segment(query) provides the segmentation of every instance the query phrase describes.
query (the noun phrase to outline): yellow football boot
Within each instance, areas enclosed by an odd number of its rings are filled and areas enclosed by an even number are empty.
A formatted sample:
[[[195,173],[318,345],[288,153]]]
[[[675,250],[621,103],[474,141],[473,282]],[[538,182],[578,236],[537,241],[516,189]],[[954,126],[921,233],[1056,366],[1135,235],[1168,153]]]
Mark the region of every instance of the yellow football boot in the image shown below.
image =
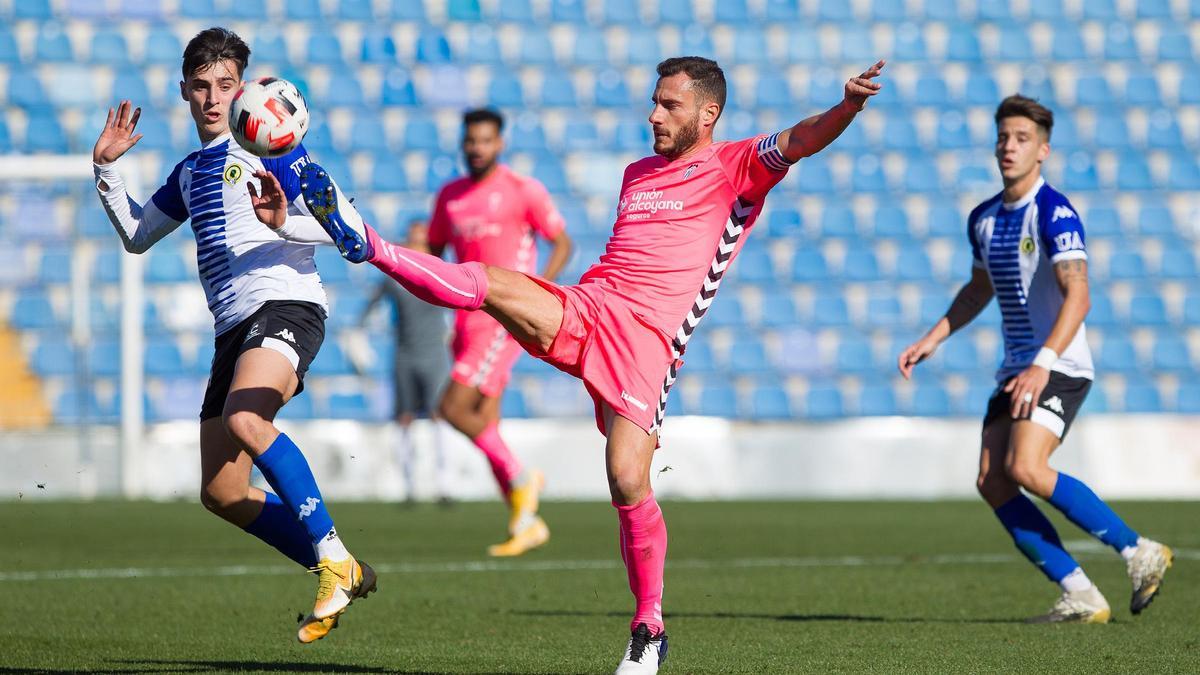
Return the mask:
[[[495,557],[508,557],[519,556],[548,542],[550,537],[549,529],[541,517],[533,516],[524,527],[520,528],[511,538],[500,544],[489,546],[488,555]]]

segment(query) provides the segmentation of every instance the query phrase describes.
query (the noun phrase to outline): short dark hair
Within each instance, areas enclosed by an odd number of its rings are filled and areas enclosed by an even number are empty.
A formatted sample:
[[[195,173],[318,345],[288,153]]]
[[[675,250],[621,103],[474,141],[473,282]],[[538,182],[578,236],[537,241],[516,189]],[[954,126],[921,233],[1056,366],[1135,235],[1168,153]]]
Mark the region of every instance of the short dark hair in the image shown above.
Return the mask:
[[[250,48],[237,34],[223,27],[211,27],[200,32],[189,41],[183,53],[182,70],[184,79],[200,70],[220,61],[228,59],[234,61],[238,69],[238,76],[241,77],[247,67],[250,55]]]
[[[1033,121],[1044,133],[1049,140],[1054,122],[1052,111],[1034,99],[1017,94],[1004,98],[997,109],[995,115],[995,121],[998,126],[1002,119],[1013,117],[1025,117]]]
[[[502,115],[495,110],[488,108],[480,108],[466,111],[463,115],[462,122],[464,129],[469,126],[474,124],[488,122],[496,125],[498,132],[503,131],[504,123],[504,119]]]
[[[687,75],[693,82],[693,89],[708,101],[716,102],[723,112],[725,108],[727,93],[727,88],[725,76],[720,66],[713,60],[697,56],[672,57],[659,63],[656,70],[660,79],[673,76],[682,73]]]

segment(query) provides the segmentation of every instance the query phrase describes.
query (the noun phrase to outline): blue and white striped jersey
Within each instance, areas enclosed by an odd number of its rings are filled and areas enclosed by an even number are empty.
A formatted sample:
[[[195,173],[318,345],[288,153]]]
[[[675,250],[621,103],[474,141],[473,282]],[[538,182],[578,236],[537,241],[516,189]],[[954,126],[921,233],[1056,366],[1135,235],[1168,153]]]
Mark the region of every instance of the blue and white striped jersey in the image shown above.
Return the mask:
[[[1040,179],[1031,191],[1015,203],[1004,203],[1001,193],[974,208],[968,219],[968,230],[975,266],[988,271],[1003,318],[1002,330],[1005,344],[1005,358],[997,373],[997,381],[1004,381],[1029,367],[1049,336],[1063,303],[1063,296],[1053,269],[1054,264],[1065,260],[1087,260],[1084,230],[1077,212],[1066,197]],[[1073,377],[1094,378],[1094,369],[1085,328],[1083,324],[1051,370]]]
[[[110,187],[99,194],[129,251],[141,252],[189,219],[196,239],[198,271],[215,322],[216,335],[231,329],[269,300],[289,300],[313,302],[327,309],[326,298],[313,258],[313,246],[284,240],[256,219],[247,191],[247,182],[259,185],[252,173],[263,168],[276,176],[295,211],[300,210],[299,170],[310,160],[302,145],[281,159],[260,158],[245,151],[227,134],[209,142],[177,164],[165,183],[143,207],[124,194],[124,187],[112,166],[96,167],[97,177]]]

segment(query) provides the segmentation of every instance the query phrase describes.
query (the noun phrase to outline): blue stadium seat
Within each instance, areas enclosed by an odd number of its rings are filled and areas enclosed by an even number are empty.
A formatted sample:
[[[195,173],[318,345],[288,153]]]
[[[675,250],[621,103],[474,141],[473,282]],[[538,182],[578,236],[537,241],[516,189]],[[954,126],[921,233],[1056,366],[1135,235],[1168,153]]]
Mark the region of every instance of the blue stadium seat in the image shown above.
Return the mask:
[[[839,373],[858,374],[874,373],[880,367],[875,358],[873,348],[869,339],[860,335],[848,335],[842,339],[838,345],[836,359],[836,368]]]
[[[893,39],[893,57],[900,62],[917,62],[924,61],[928,58],[926,41],[920,27],[916,24],[910,22],[901,23],[895,27]],[[900,4],[897,0],[885,0],[889,2]]]
[[[972,147],[974,144],[970,136],[970,131],[962,114],[956,111],[950,111],[943,114],[939,119],[936,138],[938,148],[944,150],[959,150]],[[993,80],[992,87],[996,86]]]
[[[1107,294],[1099,293],[1093,293],[1091,296],[1091,306],[1086,319],[1087,324],[1098,326],[1111,326],[1117,323],[1116,314],[1110,298]]]
[[[1157,107],[1162,105],[1162,99],[1157,79],[1150,73],[1131,74],[1126,81],[1125,98],[1127,103],[1140,106]]]
[[[1000,30],[998,48],[996,56],[997,60],[1020,62],[1032,61],[1035,57],[1027,26],[1020,25],[1005,25]]]
[[[868,64],[874,62],[878,57],[879,51],[876,47],[869,31],[861,31],[849,29],[842,32],[841,49],[841,58],[843,62]],[[847,12],[850,8],[848,4],[837,0],[824,0],[829,4],[845,7]]]
[[[789,82],[785,76],[777,72],[768,72],[761,75],[756,84],[755,104],[761,108],[784,108],[794,105]]]
[[[114,30],[102,29],[93,34],[90,51],[91,61],[95,63],[111,65],[123,65],[128,63],[130,59],[129,47],[123,34]]]
[[[181,283],[196,281],[196,274],[182,257],[179,249],[168,245],[158,245],[153,248],[146,257],[144,272],[147,281],[153,283]]]
[[[512,73],[502,72],[494,76],[488,86],[488,101],[490,105],[502,108],[522,108],[525,104],[525,100],[521,79]]]
[[[310,34],[307,44],[307,58],[310,63],[326,65],[340,65],[343,61],[341,45],[336,35],[319,31]]]
[[[636,25],[643,22],[639,8],[640,3],[636,0],[605,0],[603,10],[604,21],[608,24],[619,25]]]
[[[360,47],[360,59],[363,63],[392,65],[397,62],[397,50],[393,38],[384,30],[369,30],[363,35]]]
[[[920,282],[933,280],[933,266],[923,246],[916,244],[902,248],[896,260],[896,265],[894,275],[897,280],[902,281]]]
[[[1114,207],[1108,206],[1094,206],[1087,212],[1085,224],[1086,232],[1089,236],[1121,236],[1122,230],[1119,215]]]
[[[879,157],[871,154],[861,154],[854,162],[851,179],[851,188],[857,192],[887,192],[887,181]]]
[[[852,4],[839,0],[819,0],[817,7],[816,18],[820,21],[834,23],[845,23],[850,22],[853,18]]]
[[[1130,413],[1156,413],[1164,411],[1160,395],[1155,385],[1139,382],[1129,382],[1126,387],[1124,410]]]
[[[1046,105],[1053,105],[1057,99],[1057,95],[1053,81],[1048,76],[1044,70],[1037,68],[1032,68],[1024,75],[1019,91],[1024,95],[1035,99]],[[1059,131],[1058,127],[1060,121],[1056,115],[1054,134],[1055,141],[1058,141]]]
[[[1196,414],[1200,413],[1200,383],[1194,382],[1182,382],[1177,390],[1176,411],[1183,414]]]
[[[739,327],[745,324],[745,315],[740,298],[730,293],[722,294],[720,300],[713,301],[703,319],[705,324],[709,327]]]
[[[532,173],[532,177],[538,180],[552,195],[564,195],[570,192],[569,186],[565,171],[561,163],[555,159],[553,155],[547,155],[535,163]]]
[[[691,0],[659,0],[658,7],[658,14],[659,22],[666,25],[686,25],[694,22],[694,12]]]
[[[768,286],[764,291],[761,307],[761,323],[764,327],[773,328],[782,328],[792,326],[798,323],[798,315],[795,304],[789,292],[774,286]]]
[[[487,24],[478,24],[472,26],[468,36],[465,58],[466,62],[498,66],[502,61],[501,49],[497,40],[495,31]]]
[[[1124,191],[1148,190],[1154,188],[1154,182],[1151,176],[1149,166],[1141,154],[1130,153],[1122,156],[1118,167],[1117,178],[1117,188]]]
[[[904,209],[893,205],[879,206],[875,211],[873,233],[876,238],[906,238],[910,236],[910,229],[908,216]]]
[[[962,238],[965,242],[966,232],[966,218],[954,206],[943,203],[934,203],[930,208],[927,219],[928,232],[930,236],[945,236]]]
[[[939,192],[942,188],[937,163],[927,156],[910,156],[906,169],[904,179],[905,187],[908,192]]]
[[[1167,207],[1153,204],[1146,204],[1141,207],[1138,216],[1138,230],[1140,234],[1146,235],[1170,237],[1176,233],[1176,229],[1173,214]]]
[[[897,328],[905,323],[905,319],[902,306],[898,298],[889,292],[874,291],[867,299],[865,320],[867,326],[879,328]]]
[[[533,23],[536,19],[531,0],[500,0],[496,10],[496,19],[501,22],[508,23],[519,23],[526,24]]]
[[[68,148],[67,140],[64,132],[56,117],[52,116],[37,116],[30,118],[26,131],[25,150],[31,152],[66,153]]]
[[[440,150],[441,146],[438,127],[433,118],[425,115],[413,115],[408,118],[404,131],[403,142],[406,148],[434,152]]]
[[[447,18],[452,21],[479,21],[483,18],[479,0],[448,0],[446,4],[446,10]]]
[[[1173,114],[1167,110],[1156,110],[1148,116],[1146,144],[1150,149],[1171,149],[1183,147],[1183,138],[1178,124]]]
[[[42,25],[36,37],[35,46],[35,57],[38,62],[55,62],[62,63],[74,61],[73,49],[68,35],[58,23],[47,23]]]
[[[386,144],[386,133],[381,117],[371,112],[361,111],[356,114],[350,127],[350,133],[348,150],[352,152],[362,151],[367,152],[377,151]]]
[[[560,71],[547,71],[542,82],[541,102],[544,107],[554,107],[573,108],[577,106],[574,82],[568,74]]]
[[[1154,327],[1167,325],[1167,318],[1165,304],[1161,296],[1154,294],[1140,293],[1135,295],[1130,299],[1129,314],[1129,320],[1133,325]]]
[[[658,32],[653,29],[645,27],[630,27],[626,42],[626,48],[625,61],[630,64],[637,65],[654,65],[662,60],[662,52]]]
[[[358,78],[351,71],[336,77],[330,78],[327,83],[325,92],[316,99],[329,107],[345,107],[353,109],[362,108],[365,104],[364,92]],[[376,144],[386,136],[380,135],[376,137]]]
[[[1146,269],[1144,261],[1141,255],[1134,251],[1123,250],[1114,252],[1109,261],[1108,278],[1115,280],[1138,280],[1146,276]]]
[[[1095,123],[1094,142],[1097,147],[1108,149],[1122,149],[1128,147],[1129,141],[1129,132],[1123,114],[1113,111],[1103,111],[1096,115]]]
[[[858,236],[856,217],[853,210],[847,204],[827,203],[821,215],[820,227],[822,236],[827,237],[839,237],[854,238]]]
[[[436,192],[449,180],[459,175],[456,159],[450,156],[440,156],[431,158],[427,168],[426,177],[426,191],[432,193]]]
[[[1040,0],[1039,2],[1030,4],[1029,13],[1030,19],[1040,21],[1052,21],[1061,20],[1065,16],[1062,5],[1062,0]]]
[[[392,0],[391,7],[391,14],[392,18],[398,21],[413,22],[424,22],[427,17],[424,5],[424,0]]]
[[[338,18],[347,21],[354,21],[365,22],[374,20],[374,12],[371,0],[339,0],[337,14]]]
[[[685,406],[685,410],[690,414],[718,417],[735,417],[737,413],[737,403],[738,399],[736,391],[733,386],[725,383],[709,383],[701,391],[696,406]]]
[[[970,373],[977,372],[982,365],[989,365],[982,360],[974,342],[967,336],[945,342],[940,349],[940,364],[947,372],[958,373]],[[949,303],[940,303],[944,310],[949,307]]]
[[[1138,367],[1138,360],[1134,346],[1128,337],[1110,331],[1106,335],[1101,347],[1098,366],[1105,370],[1118,373],[1136,371]]]
[[[871,250],[861,250],[847,256],[844,262],[841,276],[846,280],[860,282],[878,281],[882,278],[876,256]]]
[[[967,105],[976,106],[993,106],[1000,98],[998,85],[988,70],[973,70],[968,77],[963,96],[963,100]],[[964,138],[969,138],[969,132],[964,131]],[[961,118],[961,113],[956,113]]]
[[[845,299],[839,293],[833,295],[823,294],[817,295],[813,302],[812,315],[808,321],[814,325],[824,327],[833,327],[844,328],[849,322],[849,313]]]
[[[799,25],[793,30],[787,46],[787,60],[792,63],[813,64],[823,63],[825,59],[821,49],[819,34],[814,27]],[[810,91],[809,100],[817,100],[818,98],[810,83]]]
[[[969,25],[959,24],[949,25],[949,34],[946,47],[946,57],[949,61],[966,63],[970,64],[979,62],[982,58],[980,46],[977,36]]]
[[[321,10],[319,0],[290,0],[284,4],[284,18],[291,21],[317,21],[321,19]]]
[[[355,392],[334,393],[329,396],[327,404],[327,412],[329,417],[335,419],[343,419],[364,421],[371,419],[373,414],[369,403],[363,393]],[[329,345],[324,345],[314,365],[321,359]]]
[[[805,416],[810,419],[823,420],[843,417],[844,409],[842,396],[836,385],[826,384],[812,387],[808,391],[805,398]]]
[[[174,65],[179,61],[182,51],[182,47],[176,35],[169,31],[151,31],[146,38],[143,60],[145,64],[166,65]],[[255,61],[259,60],[259,43],[256,39],[254,56]]]
[[[757,28],[742,27],[736,30],[733,37],[733,60],[741,64],[757,66],[761,68],[767,65],[771,61],[767,42],[761,30]]]
[[[951,407],[949,395],[943,387],[935,383],[925,383],[918,386],[914,391],[911,406],[912,414],[917,416],[936,417],[944,417],[951,414]]]
[[[1160,36],[1158,43],[1158,59],[1162,61],[1183,62],[1194,62],[1194,55],[1190,35],[1180,26],[1166,26]]]
[[[1050,56],[1054,61],[1059,62],[1081,61],[1090,58],[1079,27],[1072,23],[1062,23],[1055,26]]]
[[[554,49],[547,31],[531,28],[524,31],[520,44],[520,63],[527,65],[552,66],[556,61]]]
[[[75,350],[67,337],[63,335],[44,334],[38,341],[31,358],[31,365],[35,373],[40,376],[64,376],[74,374],[77,367]]]
[[[977,7],[977,18],[984,21],[1006,22],[1012,19],[1012,16],[1008,0],[978,0]]]
[[[792,280],[796,282],[822,282],[829,279],[829,269],[824,256],[818,248],[805,247],[796,250],[792,260]]]
[[[776,275],[772,258],[768,250],[761,246],[754,246],[749,248],[744,248],[739,254],[735,265],[733,269],[738,278],[748,282],[765,284],[775,282]]]
[[[799,163],[799,170],[792,170],[798,177],[793,180],[807,191],[817,193],[826,193],[835,191],[835,186],[833,176],[827,159],[819,157],[808,158]],[[878,172],[878,163],[876,159],[876,169]]]
[[[899,22],[910,19],[905,0],[872,0],[871,7],[871,18],[877,22],[883,22],[892,23]]]
[[[721,2],[715,3],[713,20],[717,24],[737,25],[747,23],[750,19],[750,14],[745,0],[722,0]]]
[[[934,71],[924,73],[918,77],[913,93],[914,99],[909,103],[916,105],[935,107],[948,107],[952,103],[947,84],[940,72]]]
[[[419,102],[412,79],[406,70],[399,68],[389,70],[383,81],[381,95],[381,103],[386,106],[417,106]]]
[[[179,348],[173,339],[161,337],[151,337],[147,341],[143,358],[144,368],[146,373],[152,376],[160,376],[164,377],[181,376],[185,374],[183,359]]]
[[[1155,370],[1182,373],[1189,373],[1194,369],[1188,345],[1184,338],[1174,333],[1160,333],[1152,351],[1152,366]]]
[[[797,0],[766,0],[764,10],[763,18],[769,21],[794,21],[798,18],[800,14]]]
[[[918,320],[921,325],[932,325],[941,319],[950,305],[950,299],[942,293],[929,292],[921,296],[918,308]]]
[[[1085,74],[1076,79],[1076,105],[1100,107],[1111,106],[1115,103],[1107,80],[1100,74]]]
[[[1137,17],[1141,19],[1148,19],[1163,20],[1170,19],[1172,15],[1172,10],[1170,0],[1138,0],[1137,5]]]
[[[416,62],[427,64],[439,64],[450,63],[452,56],[449,42],[446,37],[440,30],[430,27],[424,28],[418,37],[416,48]]]
[[[404,165],[394,153],[383,152],[376,156],[371,176],[371,190],[379,192],[404,192],[408,190],[408,185]]]
[[[180,3],[178,8],[179,16],[186,19],[195,19],[210,20],[215,18],[219,15],[216,10],[214,0],[189,0],[188,2]]]
[[[573,61],[578,65],[600,69],[608,67],[611,61],[608,51],[608,43],[603,32],[596,28],[588,26],[577,28],[573,42]]]
[[[761,384],[753,390],[751,398],[751,415],[755,418],[763,420],[777,420],[788,419],[793,416],[788,395],[784,387],[774,384]]]
[[[99,21],[107,20],[111,18],[107,3],[94,2],[87,0],[64,0],[64,14],[69,17],[80,20]]]
[[[618,122],[615,130],[614,145],[618,150],[645,153],[651,146],[651,133],[644,119],[621,118]]]
[[[240,0],[228,6],[225,10],[231,18],[239,20],[252,21],[266,21],[268,17],[265,4],[265,0]]]
[[[1089,153],[1077,152],[1070,155],[1064,167],[1062,181],[1062,188],[1068,191],[1093,191],[1098,189],[1099,181],[1093,161]]]
[[[869,383],[864,385],[859,395],[858,404],[858,414],[862,416],[892,416],[898,413],[895,396],[891,386],[887,384]]]
[[[627,107],[631,103],[629,91],[624,78],[618,70],[612,69],[607,69],[596,73],[594,86],[593,101],[595,106],[605,108]]]
[[[586,23],[586,8],[584,0],[551,0],[551,17],[552,21],[560,23],[567,23],[582,24]]]
[[[882,139],[883,147],[890,150],[917,150],[920,146],[920,141],[916,130],[915,121],[908,115],[890,115],[885,119]]]
[[[1170,155],[1168,177],[1168,188],[1172,190],[1200,190],[1200,166],[1192,154],[1185,152],[1175,152]]]
[[[1129,27],[1123,23],[1118,22],[1110,25],[1105,36],[1104,56],[1107,61],[1135,61],[1139,59],[1138,50],[1133,34]]]
[[[715,59],[716,56],[710,34],[706,28],[698,24],[693,24],[680,31],[680,49],[681,53]],[[721,2],[716,9],[718,14],[725,4]],[[730,4],[735,4],[741,0],[730,0]]]
[[[30,19],[38,21],[45,21],[51,19],[53,15],[50,4],[50,0],[25,0],[11,4],[11,9],[13,18],[19,20],[26,20]]]
[[[1108,21],[1112,21],[1118,18],[1114,0],[1090,0],[1084,4],[1082,17],[1087,20]]]
[[[1167,279],[1190,280],[1197,278],[1197,267],[1195,259],[1190,250],[1181,248],[1171,248],[1163,251],[1159,275]]]
[[[316,357],[311,364],[309,372],[311,375],[324,376],[349,375],[353,373],[353,367],[336,340],[326,340],[322,345]]]
[[[786,207],[772,207],[769,211],[765,220],[765,226],[770,235],[776,237],[791,237],[801,234],[803,227],[802,217],[798,210]]]

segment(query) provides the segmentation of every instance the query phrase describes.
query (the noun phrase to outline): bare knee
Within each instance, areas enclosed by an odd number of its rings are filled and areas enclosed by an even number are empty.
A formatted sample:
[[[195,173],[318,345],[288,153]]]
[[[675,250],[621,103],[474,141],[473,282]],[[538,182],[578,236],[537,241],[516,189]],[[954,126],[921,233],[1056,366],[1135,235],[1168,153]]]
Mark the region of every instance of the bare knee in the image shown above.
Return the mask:
[[[200,500],[205,509],[227,521],[234,522],[240,520],[241,508],[248,498],[248,485],[240,487],[229,482],[212,481],[202,486]]]
[[[274,425],[256,412],[245,410],[237,410],[232,412],[228,411],[223,415],[223,422],[227,432],[240,446],[249,450],[255,455],[263,453],[274,439],[276,432]]]
[[[463,431],[471,416],[472,411],[460,401],[444,399],[439,403],[438,410],[439,416],[459,431]]]
[[[1042,462],[1035,459],[1017,457],[1006,464],[1005,471],[1009,479],[1029,491],[1044,498],[1048,498],[1052,490],[1053,478],[1053,471]]]
[[[633,505],[639,503],[649,494],[650,488],[649,476],[633,465],[626,468],[619,468],[611,472],[608,479],[611,498],[616,503],[622,505]]]
[[[994,509],[999,507],[1011,500],[1019,491],[1017,486],[1003,471],[989,471],[978,475],[976,483],[977,491],[987,504]]]

